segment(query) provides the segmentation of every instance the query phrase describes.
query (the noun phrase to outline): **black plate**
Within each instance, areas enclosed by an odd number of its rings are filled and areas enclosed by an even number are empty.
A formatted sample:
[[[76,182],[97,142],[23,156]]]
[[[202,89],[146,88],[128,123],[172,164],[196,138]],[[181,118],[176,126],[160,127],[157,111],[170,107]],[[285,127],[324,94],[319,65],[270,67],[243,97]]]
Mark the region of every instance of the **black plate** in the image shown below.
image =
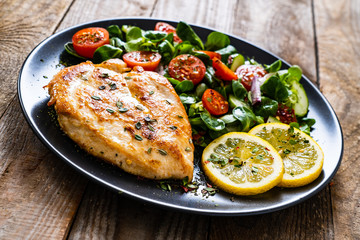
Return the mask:
[[[60,69],[59,65],[60,57],[64,50],[63,45],[70,40],[75,32],[85,27],[96,26],[106,27],[113,24],[124,25],[135,25],[145,29],[153,29],[158,19],[125,18],[127,19],[110,19],[83,24],[66,29],[48,38],[39,44],[29,55],[22,67],[18,81],[18,94],[22,109],[26,119],[35,133],[47,147],[62,159],[89,177],[115,190],[137,199],[178,210],[197,213],[215,215],[250,215],[271,212],[294,205],[311,197],[327,185],[336,172],[340,164],[343,151],[343,138],[340,124],[330,104],[314,85],[305,76],[301,81],[308,95],[310,103],[308,116],[317,121],[311,134],[323,149],[325,156],[323,170],[319,178],[309,185],[293,189],[287,189],[275,188],[263,194],[250,197],[238,197],[220,191],[215,196],[205,197],[198,190],[198,195],[191,193],[184,193],[179,188],[170,192],[161,190],[154,181],[141,180],[114,167],[92,158],[83,153],[68,137],[64,136],[59,127],[55,125],[47,105],[49,98],[47,90],[43,88]],[[260,63],[269,64],[280,58],[235,36],[230,36],[231,43],[246,56],[254,57]],[[191,26],[204,41],[208,34],[215,30],[197,26]],[[202,181],[203,177],[196,166],[196,177]],[[289,67],[288,63],[284,62],[284,67]]]

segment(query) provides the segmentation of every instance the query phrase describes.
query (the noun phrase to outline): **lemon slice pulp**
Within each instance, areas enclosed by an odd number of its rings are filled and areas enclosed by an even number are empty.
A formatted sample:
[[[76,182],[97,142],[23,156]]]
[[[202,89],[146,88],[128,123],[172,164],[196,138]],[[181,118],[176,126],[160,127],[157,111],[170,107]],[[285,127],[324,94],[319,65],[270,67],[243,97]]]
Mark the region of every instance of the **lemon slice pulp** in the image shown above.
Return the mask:
[[[256,126],[248,132],[257,136],[258,136],[267,141],[278,151],[284,162],[285,172],[282,181],[278,186],[283,187],[298,187],[306,185],[314,181],[321,174],[324,159],[324,155],[322,150],[315,140],[308,135],[297,129],[281,123],[267,123]]]
[[[247,133],[231,132],[216,139],[205,148],[202,157],[202,166],[205,173],[210,180],[214,184],[224,191],[238,195],[253,195],[265,192],[279,184],[282,180],[284,169],[282,160],[276,149],[267,142],[260,138]]]

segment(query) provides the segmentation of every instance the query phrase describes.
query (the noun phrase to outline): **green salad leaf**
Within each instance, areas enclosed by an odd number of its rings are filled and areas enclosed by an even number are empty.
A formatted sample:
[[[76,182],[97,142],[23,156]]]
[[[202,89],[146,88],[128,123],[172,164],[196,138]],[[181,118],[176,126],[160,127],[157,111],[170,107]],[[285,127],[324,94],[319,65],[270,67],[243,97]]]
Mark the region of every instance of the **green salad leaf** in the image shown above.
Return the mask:
[[[177,34],[184,42],[187,41],[191,44],[197,49],[202,50],[204,49],[204,46],[202,41],[199,37],[190,26],[186,23],[182,21],[180,21],[177,26],[176,31]]]
[[[106,45],[104,45],[96,49],[93,56],[93,62],[96,63],[100,63],[109,59],[114,58],[120,58],[123,52],[123,50],[117,47],[112,46],[108,44]]]
[[[226,47],[230,44],[230,40],[228,36],[222,33],[218,32],[213,32],[208,35],[207,40],[205,44],[205,49],[212,51],[218,50]]]

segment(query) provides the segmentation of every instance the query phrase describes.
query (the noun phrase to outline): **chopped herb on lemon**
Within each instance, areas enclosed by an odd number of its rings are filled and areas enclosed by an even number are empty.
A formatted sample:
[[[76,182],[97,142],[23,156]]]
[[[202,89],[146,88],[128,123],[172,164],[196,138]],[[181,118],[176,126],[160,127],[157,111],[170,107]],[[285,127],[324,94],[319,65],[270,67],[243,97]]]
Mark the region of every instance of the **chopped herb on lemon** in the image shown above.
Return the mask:
[[[260,138],[247,133],[237,132],[231,132],[216,139],[207,146],[204,150],[202,158],[202,162],[203,170],[210,180],[214,184],[221,189],[227,192],[238,195],[253,195],[262,193],[267,191],[279,184],[282,180],[284,169],[282,160],[276,149],[267,142]]]
[[[289,126],[289,125],[281,123],[265,123],[257,126],[250,130],[249,133],[257,136],[269,142],[278,152],[282,158],[284,163],[285,171],[282,181],[278,186],[283,187],[298,187],[306,185],[314,181],[321,174],[324,159],[324,155],[322,150],[315,140],[308,135],[297,129]]]

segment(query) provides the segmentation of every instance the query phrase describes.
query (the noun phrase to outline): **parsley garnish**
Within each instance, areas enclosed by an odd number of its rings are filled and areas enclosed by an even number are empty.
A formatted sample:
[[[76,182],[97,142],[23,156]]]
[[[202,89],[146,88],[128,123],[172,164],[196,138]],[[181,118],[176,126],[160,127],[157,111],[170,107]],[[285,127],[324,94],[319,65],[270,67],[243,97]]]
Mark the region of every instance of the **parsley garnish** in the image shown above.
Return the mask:
[[[139,141],[142,141],[144,139],[139,135],[135,134],[135,139]]]
[[[162,155],[167,155],[167,152],[166,151],[162,149],[158,149],[158,152]]]
[[[97,96],[91,96],[92,99],[97,100],[101,100],[101,98]]]

